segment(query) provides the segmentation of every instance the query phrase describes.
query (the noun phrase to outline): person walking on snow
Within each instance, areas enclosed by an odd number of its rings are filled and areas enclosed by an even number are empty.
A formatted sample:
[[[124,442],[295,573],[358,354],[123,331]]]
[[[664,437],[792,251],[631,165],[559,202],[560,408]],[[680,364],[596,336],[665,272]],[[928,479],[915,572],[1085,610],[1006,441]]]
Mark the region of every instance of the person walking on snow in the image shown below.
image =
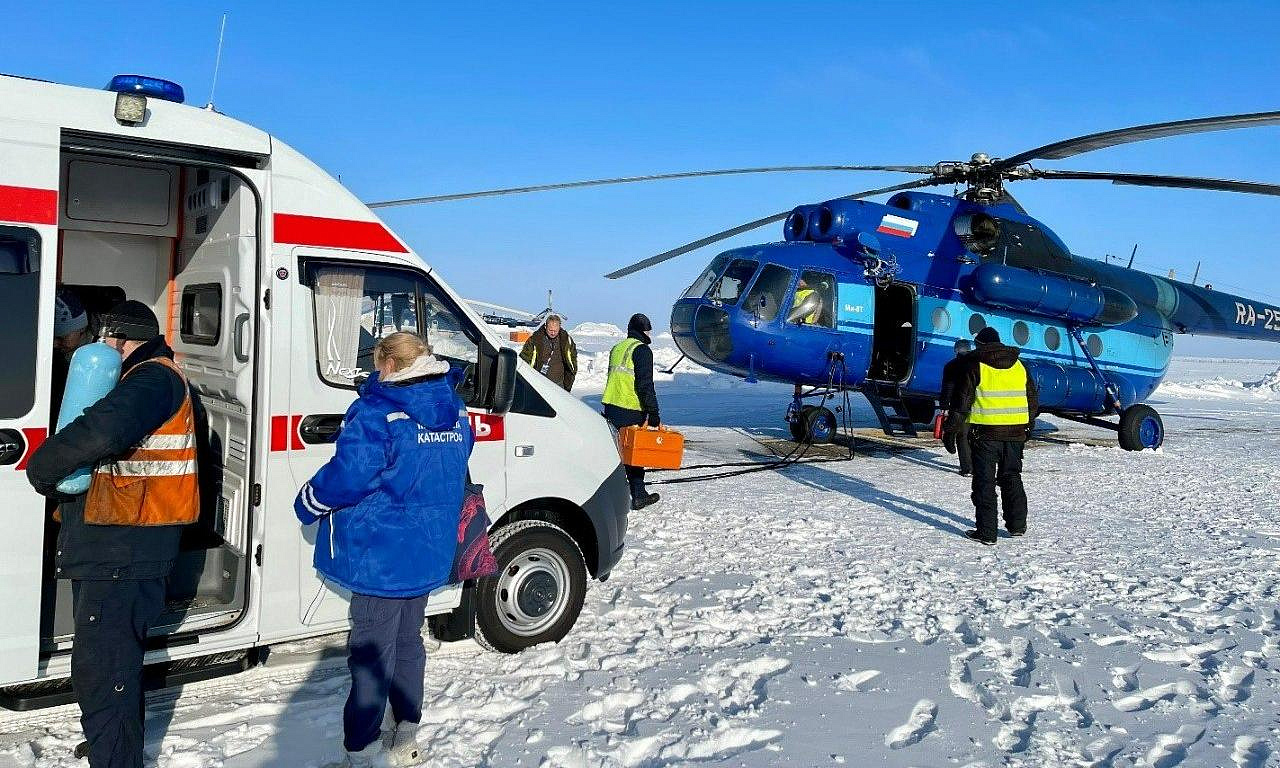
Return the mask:
[[[653,327],[646,315],[637,313],[630,318],[628,325],[628,336],[610,350],[608,375],[602,400],[605,418],[617,429],[632,426],[646,425],[650,427],[660,427],[660,416],[653,380],[653,359],[649,334]],[[632,510],[640,510],[655,503],[661,498],[655,493],[649,493],[645,487],[645,468],[636,466],[624,466],[629,483]]]
[[[348,666],[353,680],[343,716],[345,760],[337,765],[355,768],[416,765],[424,760],[416,736],[422,714],[425,656],[422,633],[428,592],[446,584],[454,556],[468,460],[474,442],[464,405],[454,389],[461,374],[431,354],[430,348],[415,334],[397,331],[377,343],[374,352],[375,373],[361,386],[359,398],[347,410],[334,457],[300,488],[294,511],[305,526],[320,522],[314,553],[315,568],[329,581],[352,592]],[[389,703],[391,716],[384,732],[384,718]]]
[[[1003,345],[995,328],[986,327],[975,336],[978,349],[967,357],[956,384],[945,431],[954,437],[968,424],[973,463],[972,498],[975,507],[976,529],[965,533],[969,538],[985,545],[994,545],[997,540],[997,485],[1006,529],[1013,537],[1024,535],[1027,525],[1028,504],[1021,477],[1023,449],[1038,412],[1038,392],[1035,383],[1020,360],[1018,349]]]
[[[562,328],[562,318],[555,314],[549,314],[543,325],[533,333],[523,346],[520,356],[540,373],[559,385],[567,391],[571,392],[577,371],[577,349],[569,333]]]
[[[81,720],[86,740],[75,752],[88,757],[91,768],[142,768],[144,756],[143,660],[149,631],[165,610],[166,580],[178,555],[182,526],[199,518],[195,409],[187,381],[160,332],[155,312],[139,301],[124,301],[101,317],[103,341],[122,355],[121,378],[109,393],[48,439],[32,455],[26,475],[36,491],[59,502],[57,517],[61,523],[55,560],[56,576],[72,580],[74,635],[70,678],[82,713]],[[81,467],[94,467],[88,493],[70,497],[56,490],[58,483]]]
[[[956,386],[966,364],[966,359],[972,352],[972,343],[965,339],[959,339],[953,347],[957,356],[943,366],[939,403],[942,410],[947,413],[952,409]],[[972,472],[971,448],[968,435],[968,422],[961,422],[955,432],[945,432],[944,437],[944,445],[949,453],[958,453],[959,463],[959,472],[961,476],[970,476]]]

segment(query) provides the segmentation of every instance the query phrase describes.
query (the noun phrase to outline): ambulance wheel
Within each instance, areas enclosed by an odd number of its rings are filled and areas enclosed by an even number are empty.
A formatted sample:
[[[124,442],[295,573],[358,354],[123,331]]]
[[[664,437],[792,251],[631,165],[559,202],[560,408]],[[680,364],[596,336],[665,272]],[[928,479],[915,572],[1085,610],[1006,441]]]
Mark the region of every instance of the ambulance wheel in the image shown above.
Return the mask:
[[[807,405],[801,407],[796,413],[793,420],[788,422],[789,430],[793,440],[796,442],[803,442],[806,437],[805,426],[808,413],[814,408]]]
[[[584,602],[587,585],[587,574],[584,558],[577,544],[563,529],[549,522],[526,520],[505,526],[492,533],[490,540],[498,566],[497,574],[478,581],[476,596],[476,639],[485,648],[504,653],[516,653],[538,644],[560,641],[575,624]]]
[[[1162,421],[1157,411],[1147,405],[1137,404],[1125,409],[1121,415],[1118,433],[1120,447],[1131,452],[1158,448],[1163,444],[1164,432]]]
[[[801,420],[804,425],[804,440],[812,444],[821,445],[830,443],[834,440],[837,430],[837,423],[835,415],[831,410],[824,407],[812,407],[809,411],[803,414]]]

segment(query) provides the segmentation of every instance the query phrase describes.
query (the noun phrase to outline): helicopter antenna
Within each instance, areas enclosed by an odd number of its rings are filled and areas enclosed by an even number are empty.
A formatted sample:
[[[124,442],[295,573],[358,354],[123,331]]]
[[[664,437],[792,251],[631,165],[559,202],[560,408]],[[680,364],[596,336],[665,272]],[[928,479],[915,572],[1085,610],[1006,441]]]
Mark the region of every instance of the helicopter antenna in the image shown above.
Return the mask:
[[[1132,268],[1136,254],[1138,245],[1136,242],[1132,250],[1130,258],[1128,263],[1127,268]]]
[[[210,95],[205,110],[214,110],[214,100],[220,67],[220,62],[223,49],[224,36],[227,17],[227,13],[223,13],[221,20],[220,31],[215,60],[215,66],[212,81]]]

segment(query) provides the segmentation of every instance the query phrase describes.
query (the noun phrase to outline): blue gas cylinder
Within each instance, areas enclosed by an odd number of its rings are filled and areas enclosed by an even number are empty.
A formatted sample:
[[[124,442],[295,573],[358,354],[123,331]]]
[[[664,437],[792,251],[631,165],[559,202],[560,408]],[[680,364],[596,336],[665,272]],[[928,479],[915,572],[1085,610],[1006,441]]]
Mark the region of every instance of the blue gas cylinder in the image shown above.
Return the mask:
[[[70,363],[66,386],[60,409],[55,431],[59,431],[112,390],[119,379],[122,360],[120,354],[104,343],[96,342],[82,347],[75,351]],[[60,493],[76,495],[86,492],[90,484],[92,467],[82,467],[59,483],[57,488]]]

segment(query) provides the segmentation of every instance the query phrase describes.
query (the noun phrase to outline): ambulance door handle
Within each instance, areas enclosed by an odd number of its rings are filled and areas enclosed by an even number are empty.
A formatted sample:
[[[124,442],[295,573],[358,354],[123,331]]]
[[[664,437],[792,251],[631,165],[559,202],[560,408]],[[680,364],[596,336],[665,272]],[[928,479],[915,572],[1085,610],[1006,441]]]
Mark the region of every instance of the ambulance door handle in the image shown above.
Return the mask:
[[[532,457],[535,453],[535,449],[533,445],[520,445],[515,447],[515,457],[522,458]]]
[[[303,418],[299,424],[298,433],[304,443],[313,444],[322,444],[335,442],[342,426],[344,414],[313,414]]]
[[[10,429],[0,429],[0,465],[16,464],[26,452],[26,443],[21,432]]]
[[[245,346],[245,333],[250,317],[248,313],[243,313],[236,317],[233,337],[234,353],[236,358],[240,363],[245,363],[249,361],[249,353],[243,350]]]

